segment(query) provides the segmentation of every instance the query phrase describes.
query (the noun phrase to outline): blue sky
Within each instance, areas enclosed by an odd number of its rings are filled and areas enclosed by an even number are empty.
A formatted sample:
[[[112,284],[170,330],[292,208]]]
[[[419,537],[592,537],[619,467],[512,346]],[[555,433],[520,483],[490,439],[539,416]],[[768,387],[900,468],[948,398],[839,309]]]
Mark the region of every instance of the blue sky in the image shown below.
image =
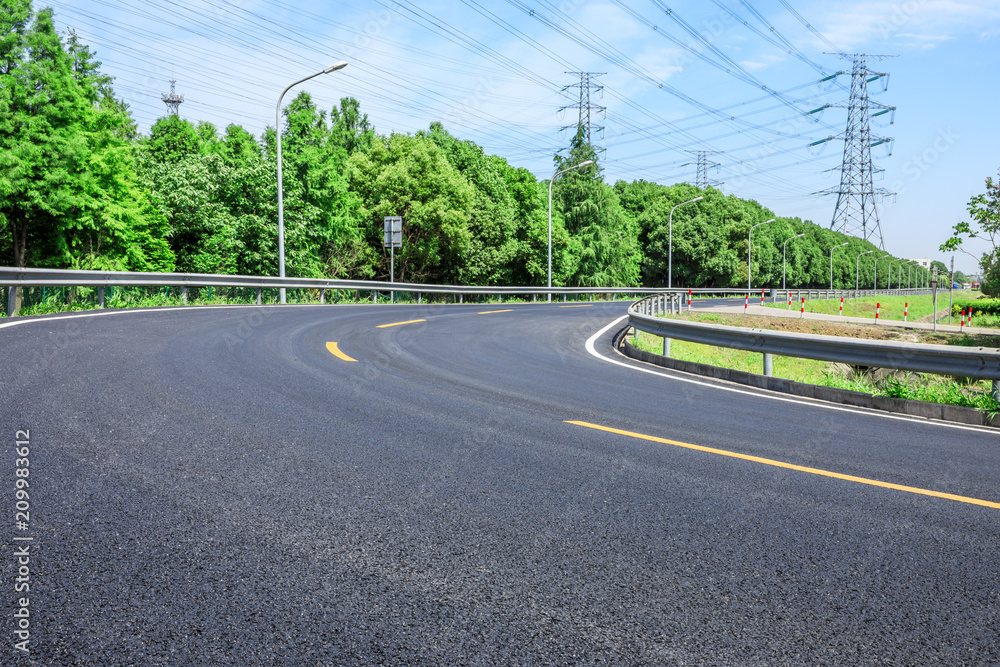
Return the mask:
[[[897,55],[869,66],[890,76],[884,93],[881,80],[872,83],[872,100],[897,108],[893,124],[872,124],[872,134],[894,138],[889,156],[886,143],[871,150],[877,167],[876,186],[898,193],[878,205],[885,248],[898,256],[949,259],[937,250],[955,223],[966,218],[966,203],[1000,167],[1000,134],[995,129],[1000,91],[1000,0],[932,0],[820,2],[812,0],[725,0],[664,2],[660,0],[457,0],[453,2],[369,1],[302,5],[288,0],[62,0],[51,2],[60,31],[71,27],[91,46],[144,132],[167,110],[160,98],[175,77],[183,118],[217,125],[239,124],[258,135],[273,121],[278,95],[286,85],[344,58],[347,68],[309,81],[287,95],[306,89],[324,110],[346,95],[356,97],[378,132],[416,132],[439,120],[450,131],[546,179],[552,172],[552,153],[566,146],[578,118],[579,72],[599,72],[590,102],[606,109],[592,117],[607,181],[644,179],[665,184],[695,180],[696,151],[712,151],[710,176],[728,194],[755,199],[779,214],[830,225],[836,198],[815,194],[838,186],[843,143],[837,140],[809,148],[810,143],[844,132],[848,110],[834,106],[812,115],[803,112],[848,100],[849,74],[819,84],[824,75],[850,69],[850,63],[826,52]],[[971,273],[976,262],[958,253],[955,267]]]

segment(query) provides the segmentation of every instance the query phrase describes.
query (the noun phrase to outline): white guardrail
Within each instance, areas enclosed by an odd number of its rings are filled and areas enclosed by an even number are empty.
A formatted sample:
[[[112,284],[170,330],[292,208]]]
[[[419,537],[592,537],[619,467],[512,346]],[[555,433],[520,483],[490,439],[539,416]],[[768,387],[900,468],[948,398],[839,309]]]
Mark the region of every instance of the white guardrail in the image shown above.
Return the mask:
[[[995,391],[1000,380],[1000,349],[883,341],[755,329],[663,318],[657,315],[671,311],[669,300],[665,301],[662,295],[653,295],[635,303],[628,309],[629,325],[633,328],[668,340],[672,339],[764,353],[764,375],[770,375],[770,355],[807,358],[859,366],[887,368],[954,376],[993,380]]]
[[[504,295],[515,296],[538,295],[645,294],[663,295],[677,309],[683,305],[685,298],[712,296],[753,296],[760,292],[750,292],[742,288],[721,288],[673,289],[627,286],[608,287],[480,286],[455,286],[375,281],[206,274],[97,271],[31,268],[0,267],[0,286],[20,287],[35,286],[85,286],[98,288],[98,305],[104,307],[104,288],[122,286],[177,287],[186,301],[187,288],[216,287],[257,289],[257,304],[261,303],[261,289],[311,289],[320,291],[321,303],[325,302],[325,292],[332,290],[351,290],[370,291],[374,294],[416,293],[419,298],[422,293],[456,295],[460,299],[465,295]],[[907,289],[850,291],[840,290],[770,290],[765,290],[771,300],[784,299],[790,293],[811,298],[836,298],[842,296],[849,298],[879,294],[899,294],[920,291]],[[8,313],[15,314],[14,289],[8,291]]]

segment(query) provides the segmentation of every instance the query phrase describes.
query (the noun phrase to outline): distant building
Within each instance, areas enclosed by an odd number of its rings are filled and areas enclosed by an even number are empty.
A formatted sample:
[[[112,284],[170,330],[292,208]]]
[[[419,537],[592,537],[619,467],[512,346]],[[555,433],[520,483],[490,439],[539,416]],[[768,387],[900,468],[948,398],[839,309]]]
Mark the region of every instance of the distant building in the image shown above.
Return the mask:
[[[910,261],[914,261],[922,267],[929,270],[931,267],[931,259],[925,258],[914,258]]]

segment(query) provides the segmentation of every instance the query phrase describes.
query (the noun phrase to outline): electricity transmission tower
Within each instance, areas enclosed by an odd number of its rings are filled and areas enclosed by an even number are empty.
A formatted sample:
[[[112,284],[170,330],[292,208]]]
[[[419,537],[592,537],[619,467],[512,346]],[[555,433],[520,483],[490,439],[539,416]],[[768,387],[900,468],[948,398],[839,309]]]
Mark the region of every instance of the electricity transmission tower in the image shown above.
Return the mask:
[[[700,151],[687,151],[696,156],[696,179],[694,185],[700,189],[704,189],[710,186],[716,187],[723,184],[722,182],[709,180],[708,175],[709,169],[721,167],[718,162],[710,161],[707,156],[722,153],[718,151],[698,150]],[[692,163],[686,163],[680,166],[690,165]]]
[[[596,79],[606,73],[588,72],[567,72],[565,73],[579,76],[581,81],[577,84],[572,84],[563,88],[563,93],[573,88],[579,88],[578,103],[561,107],[559,111],[571,108],[578,108],[578,121],[576,125],[562,127],[561,130],[583,126],[585,131],[587,143],[593,147],[597,152],[603,150],[593,144],[592,134],[604,131],[604,127],[593,124],[599,114],[605,113],[606,107],[591,102],[591,91],[602,95],[603,86],[596,83]]]
[[[168,108],[169,113],[175,115],[179,115],[179,105],[184,102],[184,95],[178,95],[175,91],[176,79],[170,79],[170,94],[165,93],[161,94],[161,99],[164,101]]]
[[[875,200],[894,194],[883,188],[876,188],[873,183],[873,173],[880,170],[874,166],[871,156],[871,148],[888,143],[890,156],[892,138],[873,136],[870,129],[870,119],[890,113],[890,125],[894,117],[895,108],[871,101],[868,91],[868,84],[881,79],[884,92],[888,84],[888,74],[873,71],[866,65],[866,61],[879,61],[896,56],[840,53],[833,54],[852,61],[850,98],[847,102],[822,106],[848,109],[847,129],[843,137],[829,137],[811,145],[816,145],[839,138],[845,140],[839,188],[825,191],[821,194],[837,194],[837,200],[830,229],[870,241],[884,251],[884,244]]]

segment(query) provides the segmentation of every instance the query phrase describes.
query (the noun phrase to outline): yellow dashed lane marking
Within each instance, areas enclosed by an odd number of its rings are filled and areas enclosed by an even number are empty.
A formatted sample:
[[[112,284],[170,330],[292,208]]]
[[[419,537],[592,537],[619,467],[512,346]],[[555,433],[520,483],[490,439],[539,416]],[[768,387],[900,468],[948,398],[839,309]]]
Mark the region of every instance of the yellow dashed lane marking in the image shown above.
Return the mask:
[[[379,325],[375,328],[385,328],[402,325],[421,322],[425,322],[425,319],[417,319],[415,320],[405,321]]]
[[[484,311],[477,313],[480,314],[491,314],[495,313],[512,312],[513,309],[503,309],[505,310],[500,310]]]
[[[357,360],[352,358],[341,351],[340,350],[337,342],[327,342],[326,346],[329,352],[341,359],[350,362],[357,362]]]
[[[565,423],[650,441],[763,464],[873,486],[940,498],[997,509],[1000,509],[1000,503],[886,482],[828,471],[740,453],[701,446],[613,428],[581,421],[566,421]]]

